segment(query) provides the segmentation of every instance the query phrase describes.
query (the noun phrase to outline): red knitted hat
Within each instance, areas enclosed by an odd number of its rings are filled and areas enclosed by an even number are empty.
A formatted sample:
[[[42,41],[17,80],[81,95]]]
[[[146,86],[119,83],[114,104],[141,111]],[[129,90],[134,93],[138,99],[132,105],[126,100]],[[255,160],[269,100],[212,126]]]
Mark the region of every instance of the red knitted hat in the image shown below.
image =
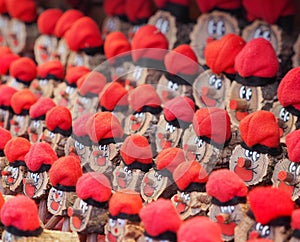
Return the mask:
[[[176,233],[178,230],[182,222],[180,217],[175,207],[171,201],[166,199],[159,198],[159,199],[155,201],[148,204],[140,210],[140,217],[143,223],[146,233],[150,236],[155,237],[160,236],[165,233],[168,232]]]
[[[61,17],[57,20],[54,30],[54,34],[58,37],[60,38],[64,36],[64,35],[71,27],[74,22],[79,19],[83,17],[84,17],[84,15],[81,11],[73,9],[68,9],[70,10],[65,11]]]
[[[246,185],[242,179],[235,173],[229,170],[225,169],[221,169],[212,172],[209,177],[206,186],[206,190],[208,194],[216,199],[220,202],[223,203],[227,203],[231,200],[235,198],[246,198],[248,191],[248,189]]]
[[[85,96],[90,94],[98,96],[104,87],[106,83],[106,77],[102,74],[96,71],[95,71],[84,74],[82,77],[81,76],[78,80],[77,85],[79,89],[79,92],[81,96]]]
[[[180,164],[185,161],[185,157],[183,149],[171,147],[169,148],[163,149],[163,150],[159,152],[156,158],[156,167],[159,171],[160,170],[166,169],[172,173],[176,168]]]
[[[6,144],[4,148],[4,152],[9,163],[13,163],[17,161],[24,161],[25,156],[30,149],[31,145],[29,141],[27,139],[20,137],[16,137],[11,139],[6,143]]]
[[[165,119],[168,121],[178,120],[186,122],[192,122],[195,110],[195,105],[192,99],[189,98],[184,96],[178,96],[168,101],[164,104],[164,110]]]
[[[11,63],[12,63],[18,59],[20,58],[20,56],[13,53],[9,53],[7,54],[0,54],[0,74],[2,75],[6,75],[10,74],[8,73]]]
[[[286,136],[286,145],[287,147],[289,160],[290,160],[293,162],[300,162],[300,130],[297,130],[293,131]]]
[[[204,168],[203,168],[201,164],[195,161],[185,161],[178,165],[176,169],[174,170],[173,174],[173,178],[179,190],[183,191],[187,190],[192,183],[199,183],[203,184],[207,182],[208,180],[208,175]]]
[[[99,203],[106,202],[109,200],[112,194],[112,190],[111,185],[109,180],[104,174],[97,172],[89,172],[80,177],[77,182],[76,187],[76,192],[79,198],[85,201],[91,199]]]
[[[128,104],[128,92],[120,83],[116,82],[113,82],[106,85],[106,86],[99,95],[100,105],[100,106],[104,108],[108,111],[112,111],[114,110],[116,106],[127,106]]]
[[[295,209],[292,213],[291,227],[295,230],[300,230],[300,209]]]
[[[259,110],[248,115],[241,120],[239,128],[240,128],[240,134],[243,141],[248,147],[253,147],[257,145],[261,145],[265,146],[269,148],[278,148],[280,141],[280,129],[277,123],[277,119],[272,112],[261,110]]]
[[[23,110],[24,111],[29,111],[30,107],[35,103],[36,103],[37,99],[35,95],[28,89],[22,89],[22,90],[15,92],[11,98],[11,105],[13,109],[13,111],[17,114],[21,114]]]
[[[6,0],[6,5],[9,15],[13,18],[19,19],[21,21],[30,23],[35,21],[37,16],[37,9],[36,2],[33,0]]]
[[[230,140],[231,136],[231,123],[230,118],[226,110],[214,107],[210,107],[208,108],[202,108],[196,111],[193,120],[193,125],[195,132],[197,136],[202,137],[208,139],[207,141],[212,142],[216,145],[223,145]]]
[[[123,190],[119,191],[116,191],[112,196],[109,202],[109,212],[111,216],[125,219],[128,218],[128,215],[132,216],[133,215],[138,216],[141,209],[142,209],[143,205],[143,201],[139,193],[129,190]]]
[[[128,52],[132,51],[131,50],[131,45],[124,33],[118,31],[116,32],[112,32],[107,35],[104,44],[104,52],[108,60],[111,58],[115,57],[122,56],[122,54],[129,54]]]
[[[0,14],[4,14],[8,12],[7,9],[6,5],[6,1],[4,0],[0,0]]]
[[[211,69],[213,73],[217,74],[226,73],[231,74],[235,74],[234,64],[235,62],[235,58],[237,55],[243,48],[246,44],[246,42],[243,38],[236,34],[231,33],[224,35],[221,39],[209,42],[205,48],[204,54],[207,66]]]
[[[296,67],[287,72],[287,73],[283,78],[280,83],[277,90],[278,96],[279,101],[283,107],[288,108],[288,111],[294,114],[295,115],[300,116],[300,96],[298,91],[300,87],[300,67]]]
[[[215,9],[232,10],[238,9],[242,7],[242,0],[209,0],[211,1],[203,0],[196,0],[197,3],[199,8],[202,13],[207,13]]]
[[[103,43],[102,42],[102,38],[100,30],[97,24],[92,18],[88,17],[83,17],[74,22],[74,23],[64,36],[67,43],[70,49],[74,51],[78,51],[90,48],[94,48],[101,47]]]
[[[152,15],[153,11],[152,4],[151,0],[136,0],[134,1],[126,1],[125,4],[125,12],[128,19],[133,25],[146,20]]]
[[[99,112],[95,114],[88,120],[87,125],[88,134],[90,138],[93,142],[98,143],[102,140],[107,139],[116,138],[114,139],[119,139],[123,137],[124,133],[121,125],[119,120],[110,112]]]
[[[140,27],[135,34],[132,40],[132,57],[134,61],[138,61],[139,59],[144,58],[152,59],[161,61],[164,59],[164,55],[168,52],[165,51],[168,49],[168,41],[165,35],[158,30],[155,26],[151,25],[145,25],[141,27]],[[155,50],[158,49],[160,50]]]
[[[69,131],[71,129],[72,125],[72,118],[70,110],[66,107],[62,106],[56,106],[51,109],[46,113],[46,117],[45,122],[46,120],[46,126],[50,131],[54,131],[58,129],[65,131]]]
[[[49,170],[51,165],[58,159],[57,155],[49,143],[44,142],[40,142],[35,144],[31,145],[30,149],[26,155],[25,156],[25,162],[28,168],[31,172],[38,172],[42,169],[43,171],[47,170],[48,171]]]
[[[27,57],[21,57],[11,63],[9,70],[10,75],[24,82],[30,82],[37,77],[37,67],[34,61],[31,59]]]
[[[3,151],[5,146],[8,141],[12,139],[12,136],[10,132],[6,129],[2,127],[0,127],[0,138],[1,136],[0,143],[0,150]]]
[[[41,64],[37,66],[37,77],[43,79],[50,79],[63,80],[64,78],[64,68],[60,61],[58,60],[53,60],[45,63]]]
[[[156,108],[160,107],[161,103],[162,103],[160,98],[155,89],[152,85],[148,84],[142,84],[137,87],[131,91],[129,92],[128,101],[130,106],[135,112],[139,112],[146,106],[154,108]]]
[[[168,2],[178,5],[185,6],[189,6],[190,2],[190,0],[154,0],[156,6],[161,9],[165,7],[165,6]]]
[[[73,123],[72,130],[74,134],[78,137],[80,137],[87,136],[88,134],[86,126],[87,121],[91,118],[92,114],[88,112],[78,117]]]
[[[50,8],[52,9],[47,9],[40,14],[37,21],[38,28],[40,33],[46,35],[54,35],[54,31],[56,24],[58,20],[63,14],[63,13],[60,9],[56,8]]]
[[[56,105],[53,100],[54,99],[44,97],[40,97],[37,102],[30,107],[29,114],[31,119],[38,119],[42,118],[45,119],[45,116],[47,112],[51,109],[56,106]]]
[[[285,16],[293,15],[297,12],[296,11],[295,1],[291,0],[283,0],[277,1],[267,0],[263,1],[255,0],[242,0],[244,8],[245,8],[248,21],[253,21],[256,19],[261,19],[270,24],[275,24],[280,17]]]
[[[123,161],[126,165],[130,165],[135,162],[143,164],[152,164],[152,159],[153,155],[152,154],[151,147],[146,137],[145,137],[141,135],[129,135],[124,141],[120,149],[120,154],[123,160]]]
[[[245,85],[254,86],[263,86],[273,82],[276,80],[277,73],[279,69],[279,62],[274,49],[272,45],[269,41],[261,37],[250,40],[244,47],[237,55],[235,59],[235,69],[238,75],[235,80]]]
[[[191,47],[187,44],[183,44],[178,46],[171,51],[165,55],[164,62],[167,71],[174,75],[181,75],[179,74],[188,75],[196,75],[200,70],[196,54],[195,53]]]
[[[55,187],[65,186],[66,187],[74,187],[74,191],[75,191],[75,187],[78,179],[82,176],[82,171],[79,159],[73,156],[64,156],[55,161],[52,165],[49,171],[49,175],[50,183]]]
[[[84,66],[68,66],[67,69],[65,79],[68,84],[72,86],[77,86],[77,82],[79,78],[80,78],[84,75],[90,72],[91,70],[88,68]]]
[[[113,0],[115,1],[108,0],[104,0],[103,6],[104,8],[105,13],[110,16],[116,16],[114,15],[120,16],[125,15],[125,4],[126,0]]]
[[[256,221],[262,224],[269,224],[272,220],[277,219],[281,217],[287,216],[291,216],[292,212],[294,209],[294,204],[289,194],[285,191],[279,188],[269,187],[257,187],[250,191],[248,195],[248,200]]]
[[[193,242],[221,242],[223,241],[222,236],[222,232],[220,226],[216,223],[211,220],[207,217],[201,216],[197,216],[192,218],[185,221],[180,227],[177,233],[177,241],[180,242],[188,242],[186,241]]]
[[[38,210],[36,203],[31,199],[23,195],[19,195],[7,200],[4,204],[1,210],[1,221],[6,228],[7,231],[15,235],[20,236],[26,236],[24,235],[26,232],[27,236],[38,236],[42,232],[42,228],[40,226],[40,222]],[[24,234],[21,232],[25,232]]]
[[[12,96],[18,91],[15,88],[5,85],[0,85],[0,107],[10,107],[11,105],[11,100]]]

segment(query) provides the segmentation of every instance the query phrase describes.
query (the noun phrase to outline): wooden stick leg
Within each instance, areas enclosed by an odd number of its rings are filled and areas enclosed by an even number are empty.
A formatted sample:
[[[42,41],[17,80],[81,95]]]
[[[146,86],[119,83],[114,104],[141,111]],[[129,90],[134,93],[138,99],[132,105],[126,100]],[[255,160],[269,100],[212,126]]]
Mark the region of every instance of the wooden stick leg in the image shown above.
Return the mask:
[[[54,228],[59,222],[62,218],[62,216],[59,216],[53,215],[46,224],[45,227],[47,229],[54,229]]]
[[[48,213],[47,206],[47,200],[43,199],[42,199],[39,204],[39,216],[41,220],[43,223],[44,225],[46,222],[46,218]]]
[[[87,236],[87,240],[85,241],[90,242],[97,242],[97,237],[99,236],[95,233],[91,234],[88,234]]]
[[[67,215],[65,218],[64,216],[64,221],[62,227],[62,231],[65,232],[70,232],[71,231],[70,228],[70,219]]]

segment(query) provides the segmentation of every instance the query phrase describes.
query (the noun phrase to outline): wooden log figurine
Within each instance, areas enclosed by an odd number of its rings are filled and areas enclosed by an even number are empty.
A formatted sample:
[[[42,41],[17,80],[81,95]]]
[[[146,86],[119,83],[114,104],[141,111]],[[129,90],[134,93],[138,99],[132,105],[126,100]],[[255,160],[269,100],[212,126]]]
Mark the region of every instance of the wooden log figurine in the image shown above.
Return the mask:
[[[291,216],[294,209],[294,204],[289,194],[282,190],[278,188],[268,186],[266,187],[257,187],[248,193],[249,210],[247,213],[248,219],[242,220],[235,230],[235,241],[239,242],[243,241],[247,241],[248,239],[261,238],[269,239],[273,241],[287,241],[290,237],[292,232],[290,223],[291,221]],[[275,204],[274,201],[278,201]]]
[[[35,41],[39,34],[36,21],[37,17],[37,4],[32,0],[16,7],[17,1],[13,1],[7,4],[6,5],[9,14],[11,18],[8,24],[7,42],[9,47],[13,50],[13,52],[21,55],[22,56],[28,56],[34,58],[33,50]]]
[[[296,116],[297,120],[295,122],[296,129],[299,129],[300,125],[299,122],[300,118],[300,115],[298,103],[298,98],[297,91],[299,84],[296,80],[300,72],[300,68],[298,67],[294,67],[296,68],[291,69],[282,79],[278,87],[278,99],[280,103],[285,109],[286,111],[295,116]]]
[[[144,230],[141,224],[139,213],[143,206],[143,202],[140,194],[132,190],[122,190],[114,193],[109,201],[109,218],[108,222],[105,226],[105,241],[109,242],[112,241],[137,241],[143,234]]]
[[[101,111],[108,111],[113,113],[118,119],[122,125],[122,127],[124,127],[125,119],[128,117],[129,113],[128,96],[128,92],[121,84],[116,81],[107,84],[103,89],[99,95],[99,102]]]
[[[9,164],[4,169],[2,172],[2,182],[4,189],[4,195],[14,195],[22,193],[22,180],[26,177],[27,169],[24,159],[31,146],[30,142],[26,138],[17,137],[9,140],[6,144],[4,148],[4,152],[6,156],[7,160]]]
[[[24,242],[35,241],[33,242],[44,241],[55,241],[62,242],[66,241],[75,242],[80,242],[77,234],[73,233],[57,231],[51,231],[44,228],[39,219],[37,206],[34,201],[24,195],[20,195],[7,200],[3,206],[3,217],[2,217],[5,230],[2,234],[2,241],[9,242],[14,242],[19,241]],[[27,219],[30,217],[30,220]],[[22,204],[22,206],[18,205]]]
[[[110,181],[104,174],[97,172],[89,172],[80,177],[76,185],[76,192],[78,196],[74,203],[73,207],[68,208],[68,214],[70,217],[70,226],[72,231],[76,232],[80,235],[87,235],[86,241],[92,241],[97,242],[97,235],[104,235],[104,227],[108,221],[108,202],[112,194],[112,190],[111,186]]]
[[[12,137],[9,131],[6,129],[2,127],[0,127],[0,134],[1,138],[0,145],[0,178],[1,176],[0,191],[2,193],[4,193],[4,191],[2,177],[2,172],[4,169],[4,168],[8,166],[8,162],[6,157],[4,153],[4,149],[7,142],[12,139]]]
[[[81,66],[85,66],[91,69],[94,69],[102,63],[105,59],[103,51],[103,45],[101,33],[96,22],[92,18],[88,17],[82,17],[74,22],[64,37],[68,46],[71,51],[66,65]],[[83,32],[79,31],[83,28],[86,30]]]
[[[194,242],[199,241],[203,239],[209,241],[220,242],[222,241],[221,228],[207,217],[203,216],[197,216],[195,217],[190,219],[183,222],[183,223],[180,227],[177,233],[177,241],[187,241]]]
[[[195,109],[195,105],[193,101],[187,97],[179,96],[165,103],[163,113],[160,117],[157,127],[157,131],[155,136],[156,138],[156,149],[158,153],[163,149],[171,147],[180,147],[183,133],[188,127],[192,121],[194,115]]]
[[[238,23],[237,19],[233,16],[223,11],[219,11],[215,10],[210,13],[204,13],[198,18],[197,23],[194,27],[190,35],[191,42],[190,45],[194,49],[197,56],[200,64],[203,65],[205,64],[205,60],[204,51],[207,44],[208,40],[214,40],[222,38],[225,34],[232,33],[239,34],[239,30]]]
[[[66,142],[72,132],[72,117],[70,111],[66,107],[60,106],[55,106],[46,113],[46,118],[45,120],[46,124],[46,128],[44,132],[44,137],[43,141],[50,143],[52,147],[55,151],[57,153],[58,157],[61,157],[65,155],[64,151]]]
[[[81,11],[74,9],[67,9],[57,21],[55,25],[54,32],[53,32],[57,39],[57,44],[54,51],[51,58],[56,59],[60,61],[64,67],[66,67],[68,56],[69,58],[70,50],[68,46],[64,37],[64,35],[71,27],[74,22],[80,18],[84,16],[84,15]]]
[[[38,142],[40,143],[33,144],[28,152],[25,157],[25,162],[28,169],[27,175],[23,180],[23,193],[28,197],[35,200],[38,205],[39,203],[39,216],[42,222],[45,223],[48,214],[47,209],[47,203],[48,193],[50,188],[48,172],[52,165],[58,158],[55,152],[48,143],[42,142]]]
[[[195,112],[192,125],[184,133],[182,141],[182,146],[185,151],[186,156],[188,160],[195,160],[202,164],[208,174],[215,169],[224,168],[228,168],[230,156],[235,145],[234,142],[233,133],[230,126],[230,118],[228,114],[224,109],[213,107],[201,108]]]
[[[300,191],[298,185],[300,181],[300,171],[299,164],[300,158],[298,148],[297,150],[298,145],[300,130],[295,130],[286,136],[287,154],[288,158],[282,159],[275,165],[272,177],[272,182],[274,187],[278,187],[284,190],[289,193],[295,203],[299,205],[299,201]]]
[[[37,78],[33,80],[30,84],[30,90],[38,97],[45,97],[52,98],[54,94],[54,89],[63,81],[64,77],[64,68],[62,64],[57,60],[53,60],[42,64],[39,64],[37,68]]]
[[[278,84],[277,75],[279,68],[279,63],[275,51],[270,42],[263,38],[257,38],[248,42],[242,50],[240,51],[235,60],[235,68],[237,72],[235,80],[232,84],[227,97],[226,106],[232,121],[233,126],[237,127],[242,119],[250,113],[260,110],[270,110],[276,97],[276,92]],[[253,59],[256,59],[255,65],[253,65]]]
[[[7,85],[11,86],[18,90],[21,90],[25,88],[29,88],[31,82],[36,78],[37,72],[37,67],[34,61],[31,59],[27,57],[21,57],[13,61],[9,67],[10,78],[7,81]]]
[[[169,199],[177,193],[177,188],[173,178],[172,174],[174,170],[181,162],[185,161],[184,153],[182,149],[178,148],[167,148],[161,151],[157,156],[153,165],[154,167],[149,170],[144,176],[141,185],[141,195],[145,203],[149,203],[158,199],[159,198],[164,198]]]
[[[36,61],[39,65],[47,62],[53,60],[53,55],[58,43],[58,40],[54,34],[55,27],[58,20],[63,14],[63,13],[60,9],[56,8],[49,8],[51,9],[47,9],[40,14],[37,20],[37,24],[40,35],[39,36],[36,40],[34,44],[34,51],[35,59]]]
[[[131,46],[132,50],[132,56],[133,64],[128,73],[127,78],[131,87],[135,88],[141,84],[150,84],[156,87],[162,75],[165,70],[164,63],[164,57],[167,53],[168,45],[168,41],[164,34],[159,31],[155,26],[151,25],[145,25],[140,28],[133,37]],[[149,48],[152,48],[151,52],[149,52]]]
[[[10,19],[8,15],[7,9],[4,2],[3,7],[2,9],[1,7],[0,20],[0,46],[7,46],[7,38],[8,30],[7,32],[8,24]]]
[[[112,179],[112,173],[115,168],[118,164],[120,160],[119,155],[119,148],[123,138],[124,133],[121,125],[118,119],[110,112],[97,112],[88,120],[86,126],[87,132],[92,143],[90,156],[87,161],[84,168],[88,171],[95,171],[103,173]]]
[[[299,209],[295,209],[292,213],[291,222],[291,226],[293,231],[290,239],[289,242],[298,242],[300,241],[299,230],[300,229],[299,224],[299,215],[300,217],[299,211],[300,211]]]
[[[241,121],[240,126],[240,133],[242,141],[241,144],[236,146],[232,153],[229,164],[230,170],[234,172],[242,178],[249,187],[261,185],[271,185],[271,177],[273,173],[274,166],[283,159],[284,155],[280,142],[280,129],[277,123],[277,119],[275,118],[274,114],[268,111],[261,110],[250,114]]]
[[[208,215],[211,220],[219,224],[221,228],[222,232],[222,237],[224,241],[232,241],[234,238],[234,232],[235,228],[244,218],[248,210],[247,199],[248,188],[242,179],[238,175],[233,172],[226,169],[221,169],[211,173],[206,184],[206,188],[208,195],[212,197],[211,204]]]
[[[190,46],[186,44],[181,44],[165,55],[164,62],[166,69],[166,71],[159,81],[156,89],[163,103],[168,101],[177,96],[185,96],[193,99],[193,93],[192,86],[196,78],[203,69],[198,65],[197,57],[195,53]]]
[[[45,225],[45,229],[53,229],[57,224],[60,220],[64,219],[62,229],[63,232],[70,231],[70,218],[67,213],[68,208],[72,207],[77,197],[75,190],[77,181],[82,175],[82,171],[79,159],[72,156],[66,156],[58,159],[51,167],[49,171],[49,177],[52,188],[50,189],[47,201],[47,207],[49,212],[53,215],[48,221]]]
[[[124,141],[120,148],[120,157],[122,161],[119,166],[116,167],[113,172],[113,184],[114,190],[118,190],[127,189],[135,191],[140,193],[141,186],[142,180],[145,174],[152,166],[153,156],[150,145],[146,137],[140,135],[136,135],[132,135],[127,137]]]
[[[99,100],[98,96],[99,94],[103,89],[106,83],[106,77],[102,74],[99,72],[95,71],[84,74],[82,77],[81,76],[78,80],[78,87],[79,85],[77,97],[75,101],[71,111],[73,120],[74,120],[79,116],[88,112],[93,113],[95,113],[99,104]]]
[[[178,240],[176,234],[182,222],[182,221],[179,215],[171,201],[167,199],[160,198],[158,200],[148,204],[141,209],[139,214],[142,222],[144,226],[145,231],[143,236],[141,236],[138,242],[146,241],[150,239],[154,242],[156,242],[164,240],[170,242],[174,242]]]
[[[79,78],[90,71],[91,70],[86,67],[80,66],[77,67],[69,66],[66,71],[66,74],[64,82],[58,84],[53,93],[54,94],[54,98],[53,99],[56,104],[62,106],[67,106],[71,111],[74,104],[74,103],[77,98],[77,82]]]
[[[11,97],[18,91],[14,88],[4,84],[0,86],[0,127],[10,130],[10,121],[12,118],[14,113],[11,104]]]
[[[40,142],[42,139],[43,133],[46,126],[45,122],[46,114],[49,110],[56,106],[56,105],[51,98],[48,98],[40,97],[37,102],[31,106],[29,111],[30,119],[31,120],[28,129],[29,140],[32,144]]]
[[[8,47],[4,47],[4,46],[0,48],[2,49],[0,52],[1,52],[1,56],[0,60],[2,64],[0,65],[2,66],[0,72],[1,76],[0,79],[2,84],[6,84],[7,82],[11,77],[9,71],[9,70],[11,63],[20,58],[20,56],[11,52],[13,51]]]
[[[211,204],[211,198],[206,192],[205,186],[208,179],[208,175],[203,167],[198,162],[194,161],[185,161],[178,165],[175,169],[173,173],[173,178],[176,184],[177,188],[177,193],[171,199],[171,200],[180,216],[182,220],[185,220],[197,215],[197,216],[202,215],[206,216],[209,208]]]
[[[133,113],[125,119],[124,131],[127,135],[136,134],[145,136],[148,140],[151,146],[152,152],[155,157],[156,152],[155,135],[157,127],[158,120],[162,110],[161,104],[162,104],[161,100],[156,91],[154,87],[148,84],[142,84],[128,93],[128,99],[129,105]]]

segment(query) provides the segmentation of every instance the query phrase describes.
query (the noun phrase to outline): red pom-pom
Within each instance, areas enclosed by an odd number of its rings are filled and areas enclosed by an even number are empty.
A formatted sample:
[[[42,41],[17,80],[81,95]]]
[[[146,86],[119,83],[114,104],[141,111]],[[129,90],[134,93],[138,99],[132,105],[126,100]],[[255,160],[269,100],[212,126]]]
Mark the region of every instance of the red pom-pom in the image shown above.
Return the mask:
[[[50,131],[54,131],[57,128],[59,128],[65,131],[68,131],[72,126],[72,118],[71,113],[68,108],[61,106],[57,106],[55,107],[54,107],[46,113],[46,126]]]
[[[35,21],[37,16],[37,9],[36,2],[33,0],[6,0],[6,6],[10,17],[18,19],[23,22],[26,22],[31,23]]]
[[[170,147],[172,148],[167,148],[159,152],[156,158],[156,168],[159,170],[168,169],[172,174],[178,165],[185,161],[185,157],[184,152],[182,149],[178,148]]]
[[[27,57],[21,57],[11,63],[9,70],[10,75],[24,82],[30,82],[37,77],[37,67],[34,61],[31,59]]]
[[[23,110],[30,110],[30,108],[37,100],[36,96],[28,89],[22,89],[22,90],[15,92],[11,98],[11,105],[13,109],[13,110],[16,114],[20,114]]]
[[[68,66],[66,73],[65,79],[68,84],[71,85],[77,85],[77,81],[84,75],[90,72],[90,71],[91,70],[84,66]]]
[[[10,107],[11,105],[11,100],[12,96],[18,91],[15,88],[5,85],[0,85],[0,107]]]
[[[56,24],[58,20],[63,14],[63,13],[60,9],[54,8],[50,9],[47,9],[39,15],[37,22],[38,28],[40,33],[46,35],[54,35],[54,31]]]
[[[8,141],[12,139],[12,135],[11,134],[7,129],[0,127],[0,138],[1,136],[0,143],[0,150],[4,150],[4,148]]]
[[[52,60],[42,64],[38,65],[37,70],[37,77],[44,79],[49,79],[48,75],[54,76],[56,79],[60,80],[63,80],[64,76],[64,68],[60,61],[56,60]],[[51,79],[54,77],[49,78]]]
[[[40,97],[37,102],[30,107],[29,114],[32,120],[33,119],[37,119],[41,117],[46,115],[47,112],[51,109],[56,106],[56,105],[53,100],[54,99],[44,97]]]
[[[78,79],[77,86],[78,86],[80,95],[83,96],[90,94],[94,94],[94,95],[98,96],[99,94],[103,89],[106,83],[106,77],[102,74],[94,71],[92,72],[87,73]]]
[[[25,157],[25,156],[30,149],[31,145],[29,141],[27,139],[20,137],[16,137],[11,139],[5,144],[4,151],[6,157],[9,162],[9,163],[13,163],[17,161],[24,161]]]

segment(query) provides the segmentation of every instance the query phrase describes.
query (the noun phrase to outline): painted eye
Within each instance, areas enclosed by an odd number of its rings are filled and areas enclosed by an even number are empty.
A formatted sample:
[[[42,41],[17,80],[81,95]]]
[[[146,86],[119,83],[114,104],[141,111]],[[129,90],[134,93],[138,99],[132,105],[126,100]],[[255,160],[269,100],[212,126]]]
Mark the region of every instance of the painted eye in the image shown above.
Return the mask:
[[[174,91],[177,91],[178,89],[178,84],[176,83],[174,83],[173,88]]]
[[[218,36],[223,36],[225,33],[225,25],[223,21],[218,21],[217,24],[216,28],[216,32]]]
[[[289,172],[294,173],[296,171],[297,167],[297,165],[293,162],[291,162],[289,166]]]
[[[198,148],[201,148],[203,146],[204,142],[203,140],[199,138],[198,144]]]
[[[257,38],[262,37],[263,33],[262,29],[261,28],[257,28],[259,29],[256,29],[254,34],[254,38]]]
[[[80,143],[76,140],[74,144],[75,148],[78,149],[79,149]]]
[[[154,175],[154,177],[158,177],[159,174],[157,173],[159,172],[155,172]]]
[[[241,86],[240,90],[239,91],[239,97],[242,99],[246,99],[246,87],[245,86]]]
[[[141,67],[137,66],[136,66],[134,70],[132,75],[134,78],[135,79],[140,79],[141,78],[143,69]]]
[[[261,223],[256,223],[255,230],[258,231],[262,231],[263,227]]]
[[[175,126],[171,125],[170,128],[170,133],[171,133],[175,132],[176,128]]]
[[[83,202],[85,201],[80,200],[80,205],[79,206],[82,212],[84,213],[88,210],[88,206],[87,203]]]
[[[269,41],[271,40],[271,35],[270,31],[264,31],[263,35],[261,36],[264,38]]]
[[[263,226],[263,228],[261,232],[262,237],[268,237],[270,234],[270,227],[266,225],[267,226]]]
[[[33,127],[38,128],[40,127],[40,122],[38,121],[33,121]]]
[[[246,100],[249,101],[251,99],[252,95],[252,89],[250,88],[248,88],[246,92]]]
[[[162,175],[160,173],[157,177],[157,180],[160,181],[161,181],[162,177]]]
[[[253,161],[257,161],[260,157],[260,153],[256,152],[257,151],[253,151],[252,155],[252,159]]]
[[[184,197],[184,201],[189,201],[190,199],[190,194],[186,193],[185,195],[184,193],[183,199]]]
[[[61,197],[63,197],[64,192],[62,191],[57,191],[57,194]]]
[[[109,221],[109,223],[110,227],[114,227],[116,224],[116,220],[110,218]]]
[[[148,237],[145,237],[145,242],[153,242],[153,239]]]
[[[79,144],[79,150],[80,150],[84,149],[84,145],[80,143]]]
[[[246,157],[251,158],[252,158],[252,151],[246,149],[244,154],[245,154]]]
[[[200,139],[199,137],[195,137],[194,139],[194,143],[197,144],[198,144],[198,143]]]
[[[39,174],[37,173],[31,173],[31,178],[35,181],[33,182],[37,183],[39,179]]]
[[[215,83],[217,78],[215,77],[217,76],[213,75],[211,76],[210,76],[208,81],[210,86],[214,86]]]
[[[139,118],[143,118],[145,114],[142,112],[140,113],[139,114]]]
[[[134,114],[134,116],[137,120],[139,117],[139,113],[135,113],[137,114]]]
[[[128,173],[128,169],[129,170],[127,166],[124,166],[123,171],[127,173]]]
[[[75,58],[74,63],[75,61],[75,66],[80,66],[84,65],[84,62],[82,57],[78,55],[76,55]]]
[[[227,213],[227,207],[225,206],[221,206],[220,209],[222,213]]]
[[[169,89],[173,89],[173,82],[169,81],[168,82],[168,87]]]
[[[212,19],[208,21],[208,34],[211,36],[215,34],[216,32],[216,26],[217,28],[216,24],[213,19]]]
[[[300,166],[298,164],[296,171],[296,175],[299,176],[300,174]]]
[[[51,139],[54,139],[55,138],[55,134],[53,132],[49,131],[49,135]]]
[[[83,104],[87,104],[89,101],[89,99],[85,97],[84,96],[81,100],[81,101]]]
[[[221,79],[217,79],[214,85],[214,88],[218,90],[220,90],[222,87],[222,80]]]
[[[231,213],[233,213],[235,209],[235,207],[233,206],[228,206],[228,211]]]
[[[290,115],[288,111],[287,112],[285,108],[283,108],[280,110],[279,117],[279,118],[283,120],[284,122],[288,122],[290,117]]]
[[[123,227],[125,226],[126,222],[124,219],[117,219],[118,226]]]

